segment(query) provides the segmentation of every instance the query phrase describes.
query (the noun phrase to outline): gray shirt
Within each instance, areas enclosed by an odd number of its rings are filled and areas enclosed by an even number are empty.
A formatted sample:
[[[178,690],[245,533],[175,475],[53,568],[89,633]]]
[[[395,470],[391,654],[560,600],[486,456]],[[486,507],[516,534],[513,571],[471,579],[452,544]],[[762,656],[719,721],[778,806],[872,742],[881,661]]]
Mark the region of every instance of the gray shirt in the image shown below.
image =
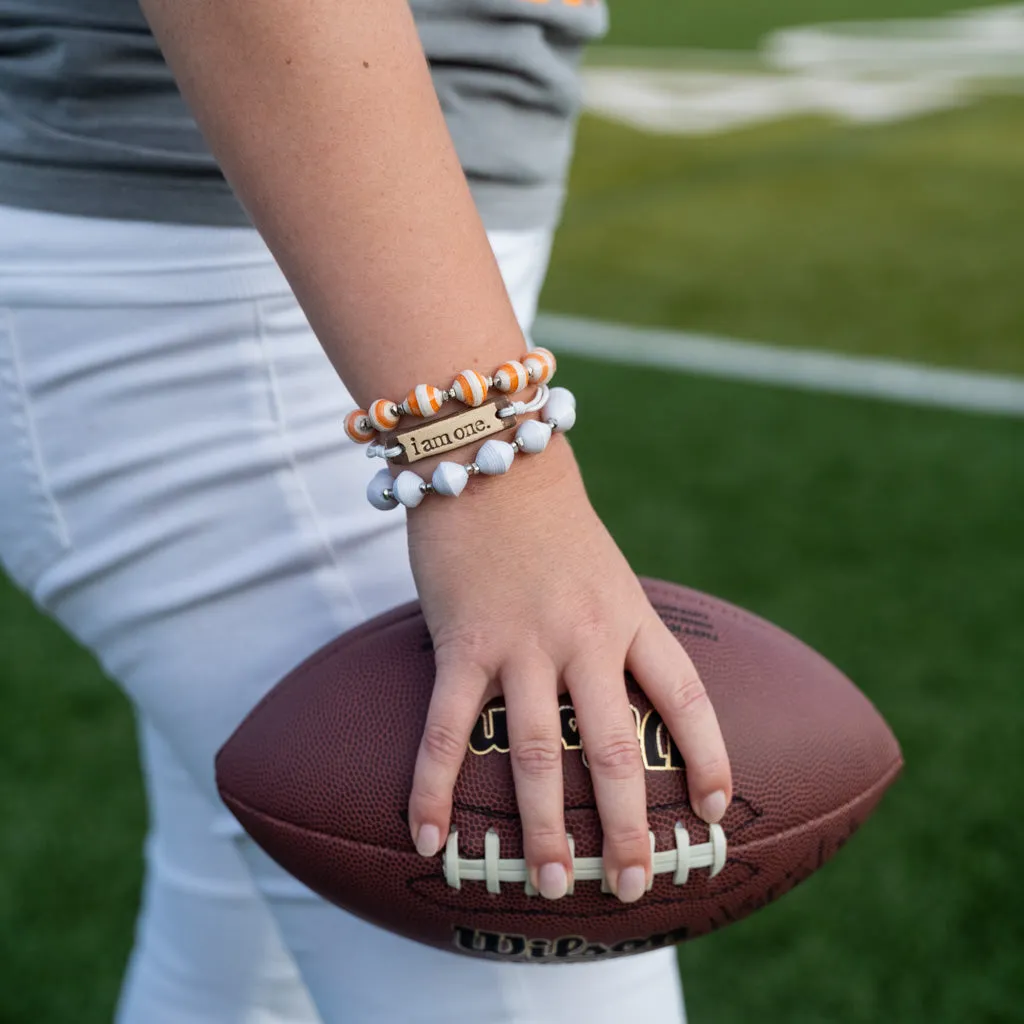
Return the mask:
[[[0,0],[0,204],[89,216],[233,226],[250,224],[248,217],[221,174],[181,96],[136,0]],[[560,210],[578,108],[577,63],[584,43],[603,34],[607,22],[603,0],[410,0],[448,125],[483,218],[489,229],[552,226]]]

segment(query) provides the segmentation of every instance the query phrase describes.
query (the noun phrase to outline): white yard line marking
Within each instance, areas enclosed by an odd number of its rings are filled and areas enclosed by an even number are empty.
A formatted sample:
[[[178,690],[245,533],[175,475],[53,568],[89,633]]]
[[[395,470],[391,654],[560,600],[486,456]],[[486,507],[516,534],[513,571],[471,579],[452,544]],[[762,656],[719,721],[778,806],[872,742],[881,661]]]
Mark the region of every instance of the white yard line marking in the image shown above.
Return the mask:
[[[970,10],[938,18],[810,25],[779,30],[766,36],[757,54],[735,54],[693,51],[652,50],[645,53],[594,47],[583,70],[583,103],[589,112],[648,132],[683,135],[708,135],[795,116],[824,115],[857,124],[897,121],[967,103],[979,95],[1020,92],[1024,81],[1024,4]]]
[[[781,347],[693,333],[633,327],[541,313],[531,333],[535,341],[559,353],[570,353],[590,358],[639,366],[648,366],[723,378],[958,410],[1024,418],[1024,377],[942,369],[906,362]]]

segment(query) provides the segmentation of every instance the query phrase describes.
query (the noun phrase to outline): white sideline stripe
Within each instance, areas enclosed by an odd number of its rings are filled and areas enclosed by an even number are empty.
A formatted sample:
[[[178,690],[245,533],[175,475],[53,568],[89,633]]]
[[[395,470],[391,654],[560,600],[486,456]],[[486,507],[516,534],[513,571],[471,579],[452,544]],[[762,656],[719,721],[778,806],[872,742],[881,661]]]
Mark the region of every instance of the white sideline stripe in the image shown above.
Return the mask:
[[[531,334],[536,342],[559,352],[637,366],[648,366],[750,382],[997,415],[1024,417],[1024,377],[942,369],[906,362],[788,348],[693,333],[643,328],[587,320],[554,314],[540,314]]]
[[[582,73],[582,100],[589,113],[651,133],[675,135],[710,135],[795,116],[825,116],[853,124],[889,123],[961,106],[985,95],[1018,94],[1024,89],[1024,3],[951,13],[937,18],[832,23],[779,29],[764,37],[756,53],[656,49],[645,52],[598,47],[589,51]]]

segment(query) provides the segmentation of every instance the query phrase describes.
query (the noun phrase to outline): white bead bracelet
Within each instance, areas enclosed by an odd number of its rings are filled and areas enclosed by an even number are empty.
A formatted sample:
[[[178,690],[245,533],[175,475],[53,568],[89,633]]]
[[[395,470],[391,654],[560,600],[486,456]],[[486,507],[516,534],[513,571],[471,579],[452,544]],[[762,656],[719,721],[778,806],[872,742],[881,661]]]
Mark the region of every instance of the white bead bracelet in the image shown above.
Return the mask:
[[[470,477],[479,474],[494,476],[507,473],[517,453],[539,454],[546,448],[553,432],[564,433],[573,427],[576,416],[576,400],[568,389],[557,387],[550,389],[542,409],[540,420],[527,420],[520,424],[511,443],[491,438],[480,447],[473,462],[468,465],[447,461],[439,463],[428,482],[411,470],[405,470],[393,479],[387,468],[380,470],[368,484],[366,494],[371,505],[381,510],[394,509],[400,504],[410,508],[416,508],[426,495],[433,493],[454,498],[462,493]]]

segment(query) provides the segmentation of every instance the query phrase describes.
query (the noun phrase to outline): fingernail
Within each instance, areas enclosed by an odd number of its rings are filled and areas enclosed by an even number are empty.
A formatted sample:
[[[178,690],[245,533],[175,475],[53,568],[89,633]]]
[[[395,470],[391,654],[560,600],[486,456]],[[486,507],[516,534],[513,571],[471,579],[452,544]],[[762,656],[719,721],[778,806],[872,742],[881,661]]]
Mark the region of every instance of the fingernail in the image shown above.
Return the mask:
[[[549,863],[542,866],[538,873],[538,888],[541,895],[550,900],[556,900],[565,896],[568,888],[568,878],[564,866],[560,863]]]
[[[638,865],[624,869],[619,875],[616,895],[622,902],[629,903],[637,901],[646,891],[646,875],[644,869]]]
[[[726,794],[720,790],[714,792],[703,801],[701,817],[708,823],[715,823],[719,822],[725,813],[727,805]]]
[[[420,827],[415,843],[417,851],[422,857],[432,857],[437,853],[440,847],[440,834],[438,828],[431,824],[425,824]]]

